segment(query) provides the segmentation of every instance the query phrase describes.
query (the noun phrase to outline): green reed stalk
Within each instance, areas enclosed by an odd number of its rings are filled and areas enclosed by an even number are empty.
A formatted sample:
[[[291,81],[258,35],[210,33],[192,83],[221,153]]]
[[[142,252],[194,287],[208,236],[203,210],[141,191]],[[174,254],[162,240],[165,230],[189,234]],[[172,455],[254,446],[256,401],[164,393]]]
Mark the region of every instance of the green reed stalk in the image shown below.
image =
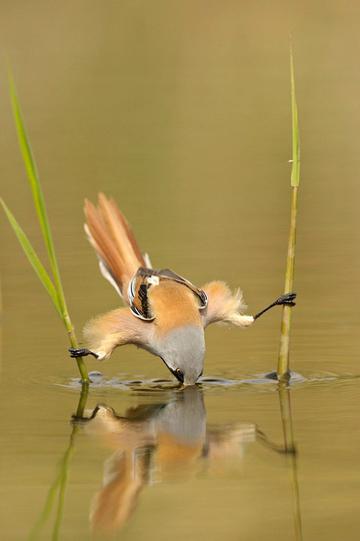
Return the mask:
[[[9,88],[13,114],[17,132],[18,140],[33,198],[36,211],[47,252],[52,274],[52,279],[41,263],[37,255],[30,242],[16,220],[14,216],[2,200],[1,203],[12,227],[27,257],[54,304],[64,324],[68,334],[70,343],[73,348],[77,348],[78,344],[73,325],[71,321],[66,302],[59,269],[50,226],[47,214],[44,195],[42,190],[36,165],[31,149],[30,141],[27,135],[23,120],[14,82],[11,76],[9,78]],[[82,383],[89,384],[89,379],[85,363],[82,358],[76,358],[77,363],[81,377]]]
[[[294,64],[292,50],[290,48],[290,65],[291,87],[292,132],[292,160],[291,183],[291,195],[290,226],[288,244],[287,259],[285,277],[285,285],[284,292],[289,293],[293,291],[295,260],[296,236],[298,201],[298,191],[300,179],[300,143],[299,138],[298,115],[295,87]],[[281,328],[280,347],[277,372],[279,380],[285,381],[289,379],[289,350],[290,344],[291,312],[292,308],[289,306],[283,306]]]

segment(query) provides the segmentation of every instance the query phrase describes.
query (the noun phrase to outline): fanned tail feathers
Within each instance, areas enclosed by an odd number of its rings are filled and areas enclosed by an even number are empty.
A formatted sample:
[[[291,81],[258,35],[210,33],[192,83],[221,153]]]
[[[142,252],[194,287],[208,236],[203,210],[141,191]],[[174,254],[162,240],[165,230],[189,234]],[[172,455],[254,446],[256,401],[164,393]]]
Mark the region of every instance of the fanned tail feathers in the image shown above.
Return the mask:
[[[86,218],[85,230],[88,238],[95,250],[99,259],[100,270],[104,277],[113,285],[120,295],[124,296],[129,282],[139,267],[144,267],[149,266],[149,261],[148,256],[142,255],[133,233],[126,219],[116,205],[115,201],[107,198],[104,194],[100,193],[98,197],[98,205],[97,209],[90,201],[85,200],[84,210]]]

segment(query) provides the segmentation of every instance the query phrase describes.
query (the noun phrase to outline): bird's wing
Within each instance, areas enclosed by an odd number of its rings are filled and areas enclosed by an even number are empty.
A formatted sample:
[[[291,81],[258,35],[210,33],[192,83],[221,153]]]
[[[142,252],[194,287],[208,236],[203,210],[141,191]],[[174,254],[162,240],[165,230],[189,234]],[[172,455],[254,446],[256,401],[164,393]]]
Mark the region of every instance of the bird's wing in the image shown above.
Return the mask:
[[[243,313],[246,308],[241,290],[239,289],[232,293],[228,286],[224,282],[216,281],[203,285],[202,289],[207,296],[208,300],[207,308],[202,313],[204,327],[205,327],[212,323],[229,323],[237,326],[244,327],[248,326],[253,323],[254,319],[253,316],[244,315]]]

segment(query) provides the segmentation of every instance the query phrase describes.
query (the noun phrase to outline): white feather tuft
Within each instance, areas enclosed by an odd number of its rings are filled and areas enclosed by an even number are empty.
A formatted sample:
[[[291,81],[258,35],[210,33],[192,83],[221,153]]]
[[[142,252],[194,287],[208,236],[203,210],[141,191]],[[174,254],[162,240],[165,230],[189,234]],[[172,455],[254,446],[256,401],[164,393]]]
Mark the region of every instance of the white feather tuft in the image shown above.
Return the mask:
[[[99,265],[100,271],[102,275],[115,289],[120,296],[122,298],[123,298],[122,293],[119,286],[111,274],[106,265],[100,257],[98,256],[99,261]]]
[[[149,254],[148,253],[144,253],[143,256],[145,263],[146,268],[152,269],[153,268],[152,265]]]

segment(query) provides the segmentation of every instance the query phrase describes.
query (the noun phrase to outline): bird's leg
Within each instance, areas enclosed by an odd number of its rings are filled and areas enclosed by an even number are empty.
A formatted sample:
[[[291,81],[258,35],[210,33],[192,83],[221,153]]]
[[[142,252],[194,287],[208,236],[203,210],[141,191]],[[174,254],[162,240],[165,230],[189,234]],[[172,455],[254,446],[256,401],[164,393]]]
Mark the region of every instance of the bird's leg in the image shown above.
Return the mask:
[[[98,355],[90,350],[86,348],[77,349],[73,348],[69,348],[68,351],[70,352],[70,356],[73,358],[81,357],[89,355],[93,355],[96,358],[98,358]]]
[[[258,319],[258,318],[273,307],[278,305],[295,306],[296,293],[287,293],[282,295],[276,300],[271,304],[261,311],[257,313],[254,317],[254,320]]]

